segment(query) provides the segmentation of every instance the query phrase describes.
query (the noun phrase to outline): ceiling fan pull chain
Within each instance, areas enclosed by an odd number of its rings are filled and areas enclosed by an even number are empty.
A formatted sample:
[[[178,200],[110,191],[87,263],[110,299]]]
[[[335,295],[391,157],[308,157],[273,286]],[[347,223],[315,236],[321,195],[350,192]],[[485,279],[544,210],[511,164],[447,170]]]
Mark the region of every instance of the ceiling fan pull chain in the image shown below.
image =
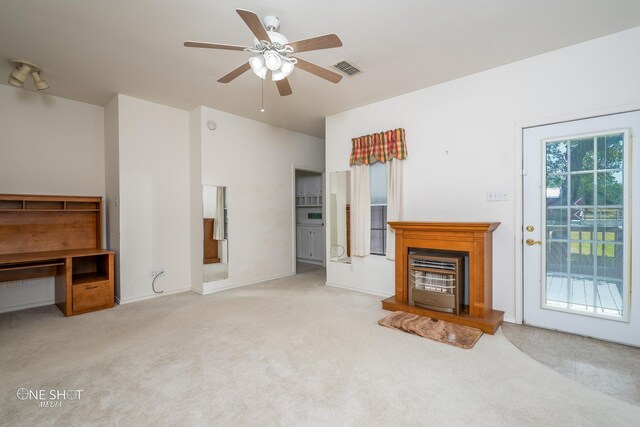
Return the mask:
[[[264,106],[264,79],[261,79],[261,107],[260,111],[263,112],[265,111]]]

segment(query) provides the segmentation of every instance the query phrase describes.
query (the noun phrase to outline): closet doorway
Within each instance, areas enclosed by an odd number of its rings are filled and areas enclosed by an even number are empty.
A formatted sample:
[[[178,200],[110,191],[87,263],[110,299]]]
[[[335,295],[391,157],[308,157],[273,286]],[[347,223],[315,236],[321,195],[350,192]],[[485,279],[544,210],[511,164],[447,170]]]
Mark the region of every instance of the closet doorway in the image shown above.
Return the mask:
[[[297,274],[325,267],[325,219],[324,174],[319,171],[298,168],[294,168],[293,180],[294,192],[294,204],[295,234],[294,244],[295,264],[295,270]]]

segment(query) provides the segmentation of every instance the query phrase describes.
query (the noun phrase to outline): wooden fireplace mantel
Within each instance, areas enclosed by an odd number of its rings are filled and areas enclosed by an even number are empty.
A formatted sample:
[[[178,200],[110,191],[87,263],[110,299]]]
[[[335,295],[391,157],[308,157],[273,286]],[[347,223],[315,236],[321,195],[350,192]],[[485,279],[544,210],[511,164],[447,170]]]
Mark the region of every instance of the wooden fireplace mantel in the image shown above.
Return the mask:
[[[395,230],[396,258],[395,271],[395,296],[381,301],[384,309],[395,311],[401,310],[478,328],[487,333],[493,334],[503,321],[503,312],[492,309],[492,233],[501,224],[498,222],[474,223],[464,222],[389,222],[390,227]],[[408,304],[408,276],[407,278],[409,248],[414,248],[463,252],[468,253],[469,265],[469,306],[464,312],[458,315],[426,309]]]

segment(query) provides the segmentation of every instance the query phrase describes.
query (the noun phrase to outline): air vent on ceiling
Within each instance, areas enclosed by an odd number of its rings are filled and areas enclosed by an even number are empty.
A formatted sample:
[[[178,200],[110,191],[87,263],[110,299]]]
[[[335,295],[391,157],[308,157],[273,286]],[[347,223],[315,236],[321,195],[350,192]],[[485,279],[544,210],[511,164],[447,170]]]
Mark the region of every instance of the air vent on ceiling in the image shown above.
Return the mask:
[[[350,77],[352,77],[362,72],[356,65],[346,60],[341,60],[331,66],[340,71]]]

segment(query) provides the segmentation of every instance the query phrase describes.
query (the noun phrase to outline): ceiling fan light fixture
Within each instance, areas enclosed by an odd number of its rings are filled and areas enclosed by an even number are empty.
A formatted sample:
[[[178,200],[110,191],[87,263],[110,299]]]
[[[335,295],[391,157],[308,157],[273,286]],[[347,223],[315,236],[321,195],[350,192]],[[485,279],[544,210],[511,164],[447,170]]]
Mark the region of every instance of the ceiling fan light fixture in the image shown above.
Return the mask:
[[[266,68],[265,61],[263,55],[258,55],[253,57],[249,58],[249,63],[253,71],[256,75],[262,79],[266,79],[267,66]]]
[[[40,72],[36,70],[31,72],[31,76],[32,76],[34,82],[34,86],[39,90],[45,90],[49,88],[49,86],[45,80],[40,76]]]
[[[269,70],[274,71],[280,69],[282,62],[280,55],[276,52],[270,50],[266,50],[263,54],[266,66]]]
[[[282,62],[281,70],[285,75],[286,76],[290,75],[294,68],[294,64],[287,60],[286,60]]]
[[[273,70],[271,76],[272,74],[272,81],[279,81],[287,77],[284,72],[283,72],[280,70]]]

